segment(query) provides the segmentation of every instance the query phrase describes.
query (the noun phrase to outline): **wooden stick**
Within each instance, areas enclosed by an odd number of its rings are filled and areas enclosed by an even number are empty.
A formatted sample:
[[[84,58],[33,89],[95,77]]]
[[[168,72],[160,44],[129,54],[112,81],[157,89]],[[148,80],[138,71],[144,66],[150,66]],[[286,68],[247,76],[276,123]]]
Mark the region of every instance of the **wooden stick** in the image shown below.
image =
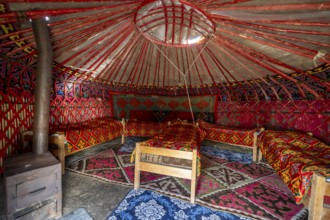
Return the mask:
[[[262,153],[260,149],[258,149],[258,160],[256,161],[261,162],[262,158]]]
[[[197,151],[195,148],[193,151],[192,163],[191,180],[191,203],[193,203],[194,205],[195,199],[196,190],[197,174]]]
[[[135,156],[135,166],[134,183],[134,189],[137,190],[139,189],[140,185],[140,160],[141,148],[140,143],[136,143]]]
[[[141,146],[140,152],[142,153],[140,154],[149,154],[153,155],[171,157],[183,159],[192,160],[193,154],[193,152],[189,151],[173,150],[175,149],[160,148],[145,146]]]
[[[121,144],[124,144],[125,142],[125,131],[126,133],[125,128],[125,118],[122,118],[121,122],[123,127],[122,135],[121,140]]]
[[[257,144],[256,146],[257,138],[257,134],[258,136],[257,132],[254,132],[253,137],[254,137],[253,140],[253,162],[257,162]]]
[[[257,161],[260,162],[261,162],[262,158],[262,153],[260,149],[259,148],[257,154],[258,158]],[[265,132],[265,128],[261,127],[259,133],[260,135],[264,130]],[[256,150],[257,148],[257,138],[256,140]]]
[[[310,199],[308,207],[309,213],[308,220],[318,220],[322,218],[323,206],[325,190],[325,187],[326,181],[324,177],[314,173],[312,179],[312,186]]]
[[[154,163],[144,162],[140,162],[139,166],[139,171],[144,171],[158,174],[176,177],[186,179],[191,179],[192,174],[192,170],[191,169],[187,169],[169,166],[165,165],[161,165]]]

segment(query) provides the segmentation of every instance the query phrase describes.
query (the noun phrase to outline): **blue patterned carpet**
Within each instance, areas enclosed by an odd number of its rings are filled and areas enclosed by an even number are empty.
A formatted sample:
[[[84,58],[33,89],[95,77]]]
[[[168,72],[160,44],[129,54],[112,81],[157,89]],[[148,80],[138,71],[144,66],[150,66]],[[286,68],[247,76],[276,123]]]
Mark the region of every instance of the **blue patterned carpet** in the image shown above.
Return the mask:
[[[207,145],[203,143],[201,148],[200,153],[205,155],[212,156],[224,159],[228,161],[229,162],[239,162],[244,164],[248,164],[252,163],[252,153],[241,153],[230,151],[231,150],[219,149],[218,147]]]
[[[203,141],[201,149],[202,171],[196,186],[196,201],[199,205],[190,206],[183,208],[177,205],[170,199],[163,199],[167,196],[184,199],[189,202],[190,194],[190,181],[185,179],[142,172],[141,179],[141,185],[143,189],[155,191],[165,196],[156,196],[155,192],[152,196],[142,193],[142,197],[129,195],[109,218],[116,219],[140,219],[153,219],[237,219],[237,215],[255,219],[267,219],[271,220],[288,219],[307,219],[307,210],[301,205],[296,204],[292,193],[282,180],[269,165],[262,163],[251,163],[252,157],[251,149],[245,149],[235,146],[207,141]],[[67,169],[110,182],[133,186],[134,178],[134,163],[130,163],[131,152],[135,148],[135,143],[139,138],[128,139],[124,145],[119,145],[67,164]],[[153,205],[166,212],[151,212]],[[144,216],[149,213],[157,213],[156,217]],[[209,209],[217,208],[217,213]],[[199,206],[208,206],[208,210]],[[142,208],[147,210],[141,213]]]
[[[137,142],[142,142],[148,139],[149,139],[151,138],[141,137],[126,137],[125,139],[125,143],[123,145],[119,150],[120,153],[132,153],[135,148]]]
[[[200,152],[208,156],[212,156],[224,159],[228,161],[229,162],[239,162],[244,164],[248,164],[252,163],[252,153],[249,153],[235,152],[231,150],[223,149],[220,148],[210,144],[207,142],[203,142],[201,148]],[[120,153],[132,153],[135,148],[137,142],[141,142],[146,140],[150,138],[140,137],[126,137],[125,143],[123,145],[119,150]],[[219,144],[220,146],[223,144]]]
[[[142,220],[163,220],[172,219],[183,220],[187,219],[192,220],[196,219],[205,220],[233,220],[248,219],[248,218],[235,215],[224,212],[219,211],[215,211],[197,204],[192,204],[179,199],[174,198],[163,195],[152,191],[139,189],[141,190],[131,190],[129,193],[118,206],[111,214],[108,218],[108,220],[117,220],[122,219],[131,220],[135,219]]]

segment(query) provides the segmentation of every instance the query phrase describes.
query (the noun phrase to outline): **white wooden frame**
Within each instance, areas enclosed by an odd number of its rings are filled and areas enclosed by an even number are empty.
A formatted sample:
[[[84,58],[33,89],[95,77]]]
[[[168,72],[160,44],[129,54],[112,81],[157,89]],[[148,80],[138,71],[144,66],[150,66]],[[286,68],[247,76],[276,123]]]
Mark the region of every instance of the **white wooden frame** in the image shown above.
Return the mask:
[[[190,202],[193,203],[195,202],[196,189],[197,175],[197,151],[195,148],[192,152],[186,151],[176,150],[154,147],[150,147],[141,143],[137,143],[135,151],[135,164],[134,185],[134,189],[139,189],[140,185],[140,172],[143,171],[177,177],[191,180],[191,193]],[[153,155],[170,157],[184,159],[192,161],[192,168],[181,168],[175,167],[168,165],[159,164],[148,162],[144,162],[140,161],[141,157],[141,154],[149,154]]]

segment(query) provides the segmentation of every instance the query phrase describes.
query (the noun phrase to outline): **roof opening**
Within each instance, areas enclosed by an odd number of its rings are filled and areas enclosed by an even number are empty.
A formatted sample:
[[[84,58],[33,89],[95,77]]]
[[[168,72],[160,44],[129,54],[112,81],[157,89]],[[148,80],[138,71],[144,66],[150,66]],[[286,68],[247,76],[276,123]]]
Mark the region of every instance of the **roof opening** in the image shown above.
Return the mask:
[[[210,17],[207,16],[205,12],[191,4],[186,3],[176,0],[146,0],[139,8],[135,16],[135,22],[138,29],[145,37],[153,42],[169,46],[184,47],[203,43],[208,40],[215,30],[215,26]]]

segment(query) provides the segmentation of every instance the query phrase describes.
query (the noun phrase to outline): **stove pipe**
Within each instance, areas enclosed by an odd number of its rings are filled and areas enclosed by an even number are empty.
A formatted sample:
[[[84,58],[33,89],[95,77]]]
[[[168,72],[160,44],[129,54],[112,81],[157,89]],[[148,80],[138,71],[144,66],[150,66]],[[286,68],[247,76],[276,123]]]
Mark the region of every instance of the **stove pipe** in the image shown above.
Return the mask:
[[[45,18],[37,18],[32,20],[32,25],[36,43],[38,51],[37,56],[37,62],[35,96],[34,114],[33,131],[33,152],[36,154],[42,154],[48,151],[49,122],[50,108],[50,100],[52,65],[52,50],[49,30]]]

